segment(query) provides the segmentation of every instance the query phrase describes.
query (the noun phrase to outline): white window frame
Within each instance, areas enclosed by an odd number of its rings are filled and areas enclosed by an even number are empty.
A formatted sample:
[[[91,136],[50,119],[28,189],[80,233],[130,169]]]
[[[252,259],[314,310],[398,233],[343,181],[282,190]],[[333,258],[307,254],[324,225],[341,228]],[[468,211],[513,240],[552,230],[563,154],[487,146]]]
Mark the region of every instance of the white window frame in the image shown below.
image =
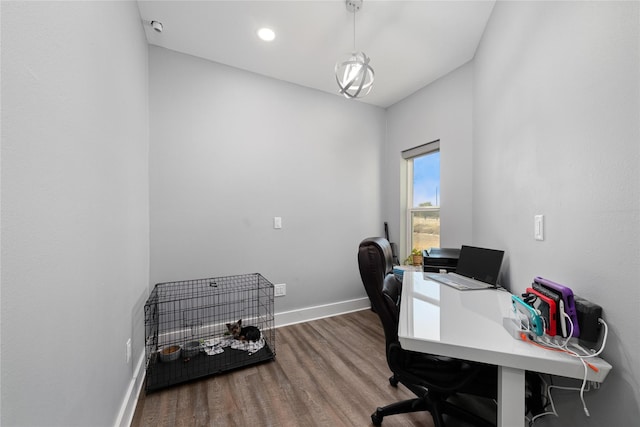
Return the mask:
[[[411,220],[413,212],[429,212],[440,211],[440,206],[428,207],[413,207],[413,159],[433,152],[440,151],[440,140],[436,140],[407,150],[402,151],[401,154],[405,171],[404,176],[404,181],[401,189],[402,199],[404,206],[404,221],[401,221],[401,226],[404,231],[401,246],[404,250],[401,256],[403,260],[412,252],[412,233]]]

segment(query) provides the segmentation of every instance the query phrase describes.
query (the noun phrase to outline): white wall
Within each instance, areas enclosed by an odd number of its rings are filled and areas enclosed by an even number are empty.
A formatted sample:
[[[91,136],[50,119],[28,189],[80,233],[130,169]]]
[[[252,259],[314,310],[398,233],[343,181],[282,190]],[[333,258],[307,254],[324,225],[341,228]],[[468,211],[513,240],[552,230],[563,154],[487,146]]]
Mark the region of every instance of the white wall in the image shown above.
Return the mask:
[[[404,243],[400,225],[406,214],[406,201],[402,198],[401,181],[406,172],[401,166],[405,162],[401,157],[401,151],[440,139],[441,165],[441,189],[440,193],[441,215],[441,247],[458,247],[471,241],[472,231],[472,156],[473,152],[472,137],[472,101],[473,67],[472,63],[468,63],[387,109],[388,132],[384,166],[385,186],[385,194],[383,208],[384,216],[389,222],[391,240]]]
[[[113,426],[132,378],[133,365],[125,360],[125,342],[131,336],[134,341],[133,361],[138,361],[143,351],[141,310],[148,284],[148,87],[147,48],[138,10],[134,2],[2,2],[2,190],[2,274],[2,297],[1,318],[2,360],[1,425],[6,426]]]
[[[273,283],[287,283],[287,296],[276,299],[275,312],[281,312],[366,297],[358,273],[356,261],[357,244],[365,237],[382,233],[381,206],[381,149],[385,134],[384,110],[160,48],[150,46],[150,132],[151,283],[259,272]],[[274,216],[282,217],[283,229],[273,230]]]
[[[558,393],[560,419],[548,418],[541,425],[636,426],[640,412],[640,228],[640,121],[640,15],[638,2],[497,2],[475,59],[474,108],[473,241],[478,244],[501,248],[506,251],[506,279],[513,293],[523,292],[534,276],[540,275],[570,286],[576,294],[601,305],[610,327],[609,341],[604,356],[614,367],[602,390],[586,395],[591,418],[585,418],[577,393]],[[545,240],[541,242],[533,239],[533,218],[535,214],[545,214]]]

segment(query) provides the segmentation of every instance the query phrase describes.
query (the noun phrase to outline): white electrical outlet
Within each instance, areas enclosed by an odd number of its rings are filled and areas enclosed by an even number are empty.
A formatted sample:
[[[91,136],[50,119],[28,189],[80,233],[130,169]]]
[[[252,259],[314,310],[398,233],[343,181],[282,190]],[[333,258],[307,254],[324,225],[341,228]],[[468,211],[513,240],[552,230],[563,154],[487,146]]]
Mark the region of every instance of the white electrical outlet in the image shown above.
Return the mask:
[[[285,296],[286,294],[286,284],[282,283],[284,284],[276,284],[274,288],[274,296],[278,297],[279,296]]]
[[[274,229],[281,229],[282,227],[282,218],[280,217],[274,217]]]
[[[131,361],[132,353],[131,338],[129,338],[126,343],[126,362],[127,364]]]

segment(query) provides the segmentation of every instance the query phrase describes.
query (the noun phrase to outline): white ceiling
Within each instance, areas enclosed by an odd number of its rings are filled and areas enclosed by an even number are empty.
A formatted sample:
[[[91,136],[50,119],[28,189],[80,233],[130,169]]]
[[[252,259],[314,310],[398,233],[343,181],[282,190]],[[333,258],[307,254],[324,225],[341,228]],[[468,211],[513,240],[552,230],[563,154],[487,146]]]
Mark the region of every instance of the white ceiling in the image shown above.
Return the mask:
[[[148,43],[307,87],[338,95],[334,72],[335,62],[344,59],[353,49],[353,14],[347,11],[344,0],[332,0],[176,1],[154,1],[138,0]],[[494,0],[457,1],[453,0],[436,1],[364,0],[362,8],[356,15],[356,48],[366,53],[375,72],[374,89],[361,101],[383,107],[391,105],[472,59],[494,5]],[[276,31],[276,39],[269,43],[259,40],[255,32],[264,25]],[[147,22],[153,20],[163,22],[163,33],[156,33]]]

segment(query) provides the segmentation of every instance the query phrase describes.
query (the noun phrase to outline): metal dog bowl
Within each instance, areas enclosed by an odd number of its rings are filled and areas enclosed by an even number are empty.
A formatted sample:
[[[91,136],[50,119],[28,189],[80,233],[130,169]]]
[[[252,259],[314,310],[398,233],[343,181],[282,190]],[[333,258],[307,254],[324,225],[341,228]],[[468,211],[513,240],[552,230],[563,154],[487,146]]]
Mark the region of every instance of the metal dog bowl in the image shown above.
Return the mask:
[[[185,344],[182,349],[182,355],[184,358],[197,356],[196,355],[201,351],[201,346],[199,341],[190,341]]]
[[[181,352],[181,347],[178,345],[170,345],[172,346],[165,347],[159,351],[160,359],[163,362],[168,362],[177,360],[180,356]]]

